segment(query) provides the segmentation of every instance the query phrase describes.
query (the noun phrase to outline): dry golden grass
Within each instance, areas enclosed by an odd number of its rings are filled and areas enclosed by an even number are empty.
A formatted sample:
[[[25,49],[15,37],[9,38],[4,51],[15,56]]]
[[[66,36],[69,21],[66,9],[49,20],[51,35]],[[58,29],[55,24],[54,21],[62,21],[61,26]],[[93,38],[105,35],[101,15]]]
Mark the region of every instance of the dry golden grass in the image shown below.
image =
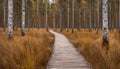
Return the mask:
[[[26,29],[26,36],[21,36],[21,34],[20,30],[16,30],[14,31],[14,35],[13,39],[9,40],[8,40],[7,36],[7,32],[3,32],[1,28],[0,30],[0,69],[45,69],[48,61],[50,57],[52,50],[52,45],[54,41],[54,36],[48,32],[47,32],[43,29],[38,29],[40,30],[34,29],[32,29],[28,32]]]
[[[81,32],[80,32],[76,30],[75,30],[73,34],[72,35],[70,29],[68,33],[65,29],[62,33],[62,34],[66,35],[75,46],[79,52],[81,52],[89,62],[92,65],[93,69],[120,69],[120,38],[117,31],[116,30],[112,31],[109,31],[109,49],[106,53],[106,48],[102,46],[102,32],[100,29],[97,34],[95,30],[91,32],[90,32],[86,30],[81,30]]]

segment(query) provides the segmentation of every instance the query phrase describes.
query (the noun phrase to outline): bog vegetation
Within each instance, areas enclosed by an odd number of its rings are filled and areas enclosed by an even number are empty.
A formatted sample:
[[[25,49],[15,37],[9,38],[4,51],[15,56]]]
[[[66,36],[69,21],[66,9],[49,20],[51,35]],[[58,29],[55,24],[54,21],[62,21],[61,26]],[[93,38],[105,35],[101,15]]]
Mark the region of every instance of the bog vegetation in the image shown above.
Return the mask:
[[[38,30],[36,29],[31,29],[30,32],[26,32],[27,35],[23,37],[22,37],[19,29],[17,30],[13,33],[14,35],[15,36],[11,39],[9,39],[5,36],[7,36],[6,32],[5,32],[0,33],[0,64],[0,69],[46,69],[46,66],[51,55],[53,47],[54,37],[53,35],[45,31],[45,29]],[[1,29],[0,29],[0,32],[3,30]],[[33,31],[35,32],[32,32]]]
[[[102,31],[100,30],[99,29],[97,33],[95,30],[92,30],[90,33],[89,30],[81,30],[81,32],[80,32],[76,30],[75,31],[72,35],[69,29],[69,33],[67,30],[65,30],[61,33],[65,35],[66,35],[75,46],[76,49],[85,56],[85,58],[89,61],[93,68],[94,69],[120,69],[120,51],[119,53],[120,47],[120,37],[117,30],[109,31],[109,38],[110,36],[109,40],[110,40],[109,46],[109,50],[107,51],[105,47],[102,46]],[[56,31],[60,32],[59,30]]]

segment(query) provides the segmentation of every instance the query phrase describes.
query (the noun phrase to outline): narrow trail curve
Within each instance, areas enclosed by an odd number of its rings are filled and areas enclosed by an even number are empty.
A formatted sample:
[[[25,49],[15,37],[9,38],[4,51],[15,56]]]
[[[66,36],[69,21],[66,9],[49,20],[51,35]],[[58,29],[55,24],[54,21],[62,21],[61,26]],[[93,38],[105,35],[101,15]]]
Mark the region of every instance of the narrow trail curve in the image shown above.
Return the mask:
[[[52,56],[48,63],[47,68],[48,69],[92,69],[92,67],[90,65],[82,55],[76,51],[76,50],[66,37],[63,35],[58,33],[51,30],[50,31],[51,33],[55,35],[54,49],[52,55]]]

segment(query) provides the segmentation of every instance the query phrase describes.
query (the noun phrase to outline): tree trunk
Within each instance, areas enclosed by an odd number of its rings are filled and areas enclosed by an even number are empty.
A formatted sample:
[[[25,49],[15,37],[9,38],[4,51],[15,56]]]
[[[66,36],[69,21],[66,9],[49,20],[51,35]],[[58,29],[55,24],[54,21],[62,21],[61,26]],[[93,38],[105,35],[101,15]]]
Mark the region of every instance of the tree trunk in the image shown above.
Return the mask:
[[[6,21],[6,0],[4,0],[4,9],[3,7],[4,13],[4,18],[3,27],[3,31],[5,31],[5,27]]]
[[[119,38],[120,36],[120,0],[119,1]]]
[[[91,20],[92,16],[91,18],[92,11],[91,13],[92,9],[92,5],[91,0],[90,0],[90,4],[89,15],[89,27],[91,32]]]
[[[102,8],[103,12],[102,10],[103,14],[103,44],[104,46],[108,45],[108,0],[104,0],[102,1],[103,5],[103,10]]]
[[[99,31],[99,2],[98,0],[98,4],[97,15],[97,28]]]
[[[27,8],[28,12],[27,10],[28,16],[27,14],[28,18],[28,32],[30,29],[30,23],[31,25],[30,21],[31,23],[30,18],[31,18],[30,15],[30,5],[27,4]]]
[[[69,14],[70,10],[69,5],[69,0],[68,1],[68,12],[67,23],[67,27],[69,30]]]
[[[48,8],[47,10],[48,6],[48,0],[46,0],[46,31],[48,31]]]
[[[53,13],[53,28],[56,28],[55,16],[55,13]]]
[[[22,36],[26,35],[25,34],[25,0],[22,0]]]
[[[40,21],[39,17],[40,19],[39,7],[39,0],[37,0],[37,21],[36,22],[38,30],[40,26]]]
[[[74,0],[73,0],[72,5],[72,34],[74,31]]]
[[[13,30],[13,0],[8,0],[8,38],[12,38]]]
[[[59,18],[60,24],[60,30],[62,33],[62,9],[61,4],[61,0],[59,0],[59,16],[60,20]]]
[[[79,18],[78,16],[79,20],[78,18],[79,22],[79,31],[81,28],[81,10],[79,8]]]

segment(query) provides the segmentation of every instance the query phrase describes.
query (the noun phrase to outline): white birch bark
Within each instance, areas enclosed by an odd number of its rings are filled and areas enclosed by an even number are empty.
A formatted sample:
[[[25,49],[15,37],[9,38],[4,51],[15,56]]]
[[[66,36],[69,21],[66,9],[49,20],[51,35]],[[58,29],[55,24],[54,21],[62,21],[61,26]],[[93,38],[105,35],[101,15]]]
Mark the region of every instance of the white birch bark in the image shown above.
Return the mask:
[[[4,19],[3,22],[4,20],[3,25],[3,29],[5,32],[5,28],[6,18],[6,0],[4,0],[4,9],[3,7],[4,13]]]
[[[103,10],[102,8],[103,12],[102,10],[103,14],[103,39],[107,41],[108,41],[108,0],[104,0],[102,1],[103,5]]]
[[[24,37],[25,33],[25,0],[22,0],[22,34]]]
[[[13,33],[13,0],[8,0],[8,38],[11,38]]]

